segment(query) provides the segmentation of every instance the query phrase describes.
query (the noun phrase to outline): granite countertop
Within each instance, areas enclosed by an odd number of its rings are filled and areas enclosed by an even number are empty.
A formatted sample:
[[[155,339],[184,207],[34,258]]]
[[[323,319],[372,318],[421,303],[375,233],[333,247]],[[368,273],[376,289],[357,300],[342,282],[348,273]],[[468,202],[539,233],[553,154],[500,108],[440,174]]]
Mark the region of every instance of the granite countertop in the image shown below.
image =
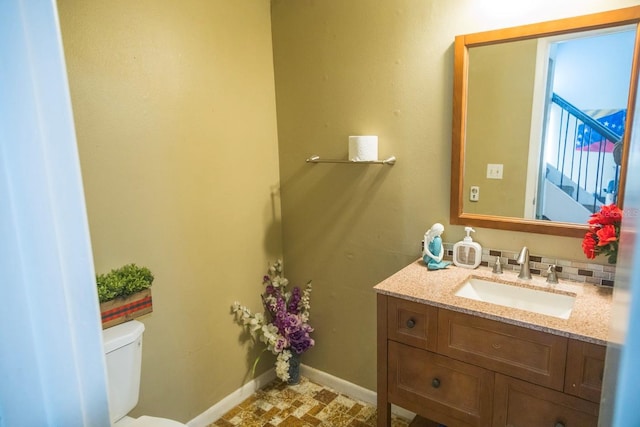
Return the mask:
[[[375,286],[375,291],[379,293],[478,316],[592,343],[606,345],[609,328],[612,302],[612,290],[589,284],[560,279],[558,284],[549,285],[544,277],[535,276],[530,280],[517,279],[518,271],[506,271],[502,274],[494,274],[488,266],[471,269],[462,268],[452,265],[443,270],[429,271],[422,260],[417,260]],[[508,282],[520,286],[560,293],[571,293],[577,296],[570,316],[567,320],[554,317],[455,296],[455,290],[470,276]]]

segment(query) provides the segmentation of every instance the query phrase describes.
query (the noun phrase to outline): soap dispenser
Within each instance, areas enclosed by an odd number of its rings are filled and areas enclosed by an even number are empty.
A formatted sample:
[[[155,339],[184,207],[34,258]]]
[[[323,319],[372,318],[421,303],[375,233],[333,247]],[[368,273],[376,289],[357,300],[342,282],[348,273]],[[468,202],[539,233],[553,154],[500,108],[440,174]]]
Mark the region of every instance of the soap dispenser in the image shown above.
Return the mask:
[[[453,247],[453,261],[456,266],[473,269],[479,266],[481,262],[482,252],[481,244],[473,241],[470,233],[476,231],[471,227],[465,227],[466,236],[464,237],[462,241],[456,243]]]

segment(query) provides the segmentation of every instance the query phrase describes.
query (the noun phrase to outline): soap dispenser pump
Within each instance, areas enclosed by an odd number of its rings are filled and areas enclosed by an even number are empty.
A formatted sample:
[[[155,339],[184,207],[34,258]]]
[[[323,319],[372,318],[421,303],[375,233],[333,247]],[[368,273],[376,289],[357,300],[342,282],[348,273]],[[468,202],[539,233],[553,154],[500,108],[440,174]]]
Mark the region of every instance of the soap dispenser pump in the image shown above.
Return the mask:
[[[471,227],[466,226],[465,229],[466,235],[463,240],[453,245],[453,261],[456,266],[473,269],[478,267],[481,263],[482,251],[481,245],[473,240],[470,233],[476,231]]]

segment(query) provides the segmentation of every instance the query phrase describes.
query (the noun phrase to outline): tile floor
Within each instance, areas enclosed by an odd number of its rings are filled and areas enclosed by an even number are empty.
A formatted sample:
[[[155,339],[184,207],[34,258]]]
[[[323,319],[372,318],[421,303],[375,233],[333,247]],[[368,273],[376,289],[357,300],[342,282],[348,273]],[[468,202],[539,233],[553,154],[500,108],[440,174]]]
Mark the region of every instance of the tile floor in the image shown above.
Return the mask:
[[[232,426],[253,427],[315,427],[319,426],[328,427],[363,427],[376,426],[376,407],[359,401],[339,393],[332,389],[314,383],[301,376],[301,382],[297,385],[288,386],[279,380],[274,381],[225,414],[220,419],[209,425],[209,427],[228,427]],[[409,426],[409,421],[394,416],[391,427],[405,427]]]

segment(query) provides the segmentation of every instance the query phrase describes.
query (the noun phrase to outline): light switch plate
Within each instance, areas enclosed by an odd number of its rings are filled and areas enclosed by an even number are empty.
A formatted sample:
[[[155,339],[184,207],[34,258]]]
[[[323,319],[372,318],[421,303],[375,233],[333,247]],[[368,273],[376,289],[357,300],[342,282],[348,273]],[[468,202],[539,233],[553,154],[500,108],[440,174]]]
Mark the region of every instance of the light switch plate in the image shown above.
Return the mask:
[[[487,164],[487,178],[490,179],[502,179],[503,177],[503,164]]]

